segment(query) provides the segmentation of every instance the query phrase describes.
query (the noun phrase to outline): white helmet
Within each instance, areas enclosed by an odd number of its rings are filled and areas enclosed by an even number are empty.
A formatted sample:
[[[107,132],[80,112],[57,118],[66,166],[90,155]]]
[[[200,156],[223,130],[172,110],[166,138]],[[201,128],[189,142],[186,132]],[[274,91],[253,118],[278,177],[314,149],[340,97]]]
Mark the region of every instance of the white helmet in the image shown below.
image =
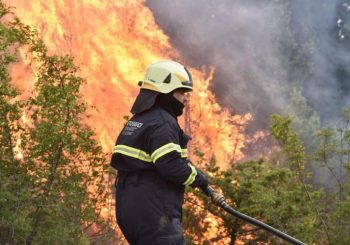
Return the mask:
[[[139,82],[140,89],[146,89],[156,91],[156,92],[166,94],[180,88],[188,89],[189,91],[193,91],[193,83],[191,75],[187,69],[182,65],[174,61],[166,60],[168,61],[159,61],[154,63],[149,66],[146,72],[144,80]]]

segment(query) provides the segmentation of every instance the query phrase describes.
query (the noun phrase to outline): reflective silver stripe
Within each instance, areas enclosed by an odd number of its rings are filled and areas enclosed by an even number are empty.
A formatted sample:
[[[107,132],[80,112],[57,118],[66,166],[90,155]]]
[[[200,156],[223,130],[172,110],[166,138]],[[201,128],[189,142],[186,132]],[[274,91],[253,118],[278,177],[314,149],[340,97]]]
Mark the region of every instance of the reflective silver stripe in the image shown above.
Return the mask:
[[[150,156],[145,152],[141,150],[131,147],[124,145],[115,145],[112,152],[114,153],[118,153],[141,160],[147,162],[152,162],[152,160]]]
[[[173,143],[169,143],[157,149],[151,154],[151,158],[153,162],[156,162],[156,160],[168,153],[174,151],[174,150],[180,153],[182,152],[181,149],[180,145],[178,145]]]
[[[191,169],[192,171],[188,178],[187,179],[183,184],[183,185],[187,186],[192,184],[194,182],[197,175],[197,172],[195,167],[189,163],[188,164],[188,165]]]

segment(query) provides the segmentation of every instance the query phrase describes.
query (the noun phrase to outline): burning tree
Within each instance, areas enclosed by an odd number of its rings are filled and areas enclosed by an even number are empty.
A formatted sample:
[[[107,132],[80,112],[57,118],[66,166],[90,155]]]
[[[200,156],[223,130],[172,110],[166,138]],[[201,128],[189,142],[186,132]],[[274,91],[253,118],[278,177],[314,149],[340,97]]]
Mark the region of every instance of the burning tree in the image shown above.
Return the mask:
[[[0,58],[1,79],[0,88],[0,224],[0,244],[15,244],[19,243],[32,244],[89,244],[89,240],[97,239],[94,235],[102,239],[108,239],[107,235],[109,227],[100,216],[102,207],[101,202],[106,199],[105,180],[107,167],[105,155],[95,139],[93,130],[83,123],[87,106],[82,100],[78,90],[85,80],[76,75],[77,68],[69,56],[48,55],[44,44],[29,27],[24,25],[16,18],[11,15],[10,9],[0,2]],[[17,60],[17,52],[19,47],[26,49],[31,60],[35,64],[37,80],[35,84],[35,89],[31,95],[24,99],[20,92],[11,85],[11,78],[9,74],[9,66]]]
[[[107,241],[109,228],[100,217],[102,208],[101,203],[106,201],[103,188],[105,169],[105,156],[96,142],[93,131],[84,124],[87,105],[82,102],[79,89],[85,81],[76,75],[78,70],[69,56],[48,55],[46,48],[30,29],[15,19],[8,17],[9,10],[1,3],[0,51],[0,243],[87,243],[97,236]],[[229,111],[223,111],[208,87],[214,72],[210,71],[209,78],[205,79],[204,72],[192,69],[198,81],[196,91],[191,100],[192,128],[195,132],[191,149],[203,151],[207,159],[199,153],[193,159],[199,163],[212,162],[206,167],[214,184],[222,191],[231,205],[306,242],[338,244],[349,244],[349,228],[349,117],[345,111],[343,125],[337,129],[330,127],[320,131],[314,137],[316,117],[296,118],[302,140],[307,139],[312,146],[305,149],[305,142],[300,141],[291,126],[292,119],[275,117],[272,132],[279,143],[278,150],[271,149],[272,154],[264,159],[238,163],[248,135],[244,134],[245,124],[252,119],[250,115],[233,117]],[[179,57],[170,45],[169,38],[158,28],[150,11],[144,7],[144,1],[128,1],[127,5],[109,2],[102,8],[75,4],[76,8],[70,8],[66,2],[54,1],[52,6],[45,1],[37,1],[39,8],[35,8],[34,4],[15,1],[23,17],[29,15],[35,25],[45,27],[41,31],[51,50],[69,51],[69,47],[82,65],[84,76],[89,78],[90,86],[85,91],[85,96],[103,112],[91,120],[106,150],[113,142],[111,133],[119,129],[114,123],[125,114],[136,92],[136,87],[130,84],[140,77],[146,65],[156,59]],[[190,192],[188,205],[185,211],[185,226],[189,241],[198,244],[210,244],[262,242],[281,243],[276,238],[229,216],[207,203],[207,198],[198,192]],[[8,68],[16,62],[16,49],[24,45],[29,49],[26,62],[29,73],[35,73],[36,84],[32,94],[28,97],[12,86]],[[309,56],[307,51],[291,44],[292,62],[285,65],[297,71],[296,80],[309,72],[310,64],[299,56]],[[321,166],[329,172],[334,186],[327,189],[330,198],[326,198],[312,180],[308,171],[311,165],[313,171]],[[121,97],[121,84],[127,84],[126,96]],[[89,21],[80,12],[84,10],[91,14]],[[106,123],[106,114],[113,119]],[[219,169],[215,164],[229,168]]]

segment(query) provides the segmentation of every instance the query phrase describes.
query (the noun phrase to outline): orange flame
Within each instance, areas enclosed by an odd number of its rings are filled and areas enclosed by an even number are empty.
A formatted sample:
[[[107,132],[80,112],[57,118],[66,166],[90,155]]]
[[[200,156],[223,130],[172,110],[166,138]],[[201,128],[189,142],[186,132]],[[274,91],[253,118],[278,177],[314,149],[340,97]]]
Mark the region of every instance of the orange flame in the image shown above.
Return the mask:
[[[180,54],[171,46],[169,38],[156,24],[152,13],[145,5],[145,0],[111,1],[87,0],[82,1],[66,0],[38,0],[34,1],[4,0],[8,6],[15,6],[14,12],[24,23],[35,27],[51,53],[62,54],[68,53],[75,58],[75,62],[81,69],[79,74],[87,79],[87,84],[82,88],[82,92],[87,102],[96,107],[98,111],[92,111],[89,123],[94,129],[105,151],[109,152],[114,144],[114,140],[124,123],[123,116],[128,115],[131,106],[138,91],[137,82],[142,79],[146,68],[149,64],[161,59],[181,59]],[[241,150],[247,141],[244,131],[246,125],[251,119],[251,115],[232,115],[228,109],[224,109],[217,103],[215,95],[208,89],[214,75],[214,68],[203,68],[202,70],[190,69],[195,81],[195,91],[191,96],[189,113],[190,117],[183,121],[183,125],[190,122],[190,132],[193,139],[190,146],[191,152],[197,149],[205,154],[206,159],[215,158],[220,166],[227,167],[229,163],[243,157]],[[13,82],[25,91],[30,91],[35,78],[33,70],[23,53],[21,55],[23,62],[14,65],[12,71]]]
[[[89,0],[78,3],[72,0],[65,1],[53,0],[48,1],[40,0],[34,2],[15,0],[5,0],[6,4],[16,6],[15,13],[25,23],[37,28],[40,35],[43,39],[51,52],[61,54],[70,53],[81,68],[81,75],[88,79],[88,84],[82,90],[86,100],[97,108],[99,112],[94,112],[90,123],[95,129],[105,150],[111,149],[116,136],[124,123],[123,116],[129,114],[129,110],[138,90],[136,83],[143,78],[144,71],[148,64],[161,59],[179,59],[179,53],[171,47],[168,37],[158,27],[150,10],[144,6],[144,1],[140,0],[118,1],[107,1]],[[194,139],[192,145],[211,158],[214,154],[221,166],[226,166],[231,160],[237,160],[243,156],[240,150],[246,141],[243,131],[246,124],[251,118],[249,114],[242,116],[232,116],[228,110],[223,110],[217,102],[215,96],[208,90],[209,84],[213,77],[213,68],[207,77],[204,71],[191,69],[196,82],[191,104],[191,132]],[[29,81],[35,78],[28,64],[20,63],[13,67],[13,78],[20,88],[27,90],[31,88]],[[22,55],[24,61],[26,56]]]

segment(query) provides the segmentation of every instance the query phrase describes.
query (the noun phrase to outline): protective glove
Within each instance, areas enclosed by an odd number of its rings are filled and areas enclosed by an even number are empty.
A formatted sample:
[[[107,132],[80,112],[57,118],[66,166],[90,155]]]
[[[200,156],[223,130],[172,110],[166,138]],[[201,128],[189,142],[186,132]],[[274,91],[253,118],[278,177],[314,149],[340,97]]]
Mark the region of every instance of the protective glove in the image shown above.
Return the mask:
[[[195,180],[190,186],[194,188],[197,187],[201,188],[204,191],[204,193],[208,186],[208,179],[206,175],[205,175],[203,171],[196,167],[195,167],[197,172],[197,176],[196,176]]]

